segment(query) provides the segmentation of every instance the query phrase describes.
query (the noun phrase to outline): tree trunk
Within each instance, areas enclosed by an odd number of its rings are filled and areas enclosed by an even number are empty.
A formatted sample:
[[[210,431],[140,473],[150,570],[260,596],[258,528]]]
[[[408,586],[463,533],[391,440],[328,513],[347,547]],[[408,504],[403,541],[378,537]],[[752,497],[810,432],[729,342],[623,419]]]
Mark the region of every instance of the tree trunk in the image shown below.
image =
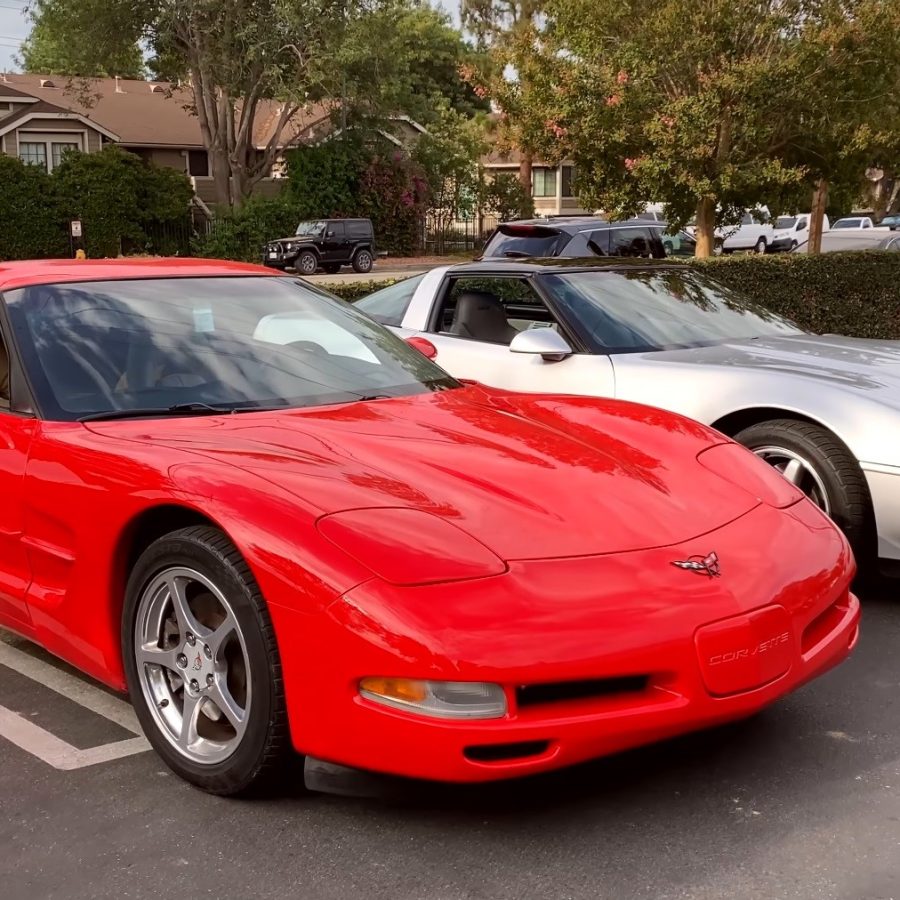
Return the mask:
[[[215,202],[220,212],[231,209],[232,202],[230,176],[230,164],[227,151],[218,149],[209,149],[209,156],[215,194]]]
[[[810,226],[806,252],[810,254],[817,254],[821,253],[823,225],[828,196],[828,181],[820,178],[816,183],[812,197]]]
[[[533,153],[529,150],[521,150],[521,159],[519,169],[519,179],[524,189],[528,192],[530,196],[533,196],[532,170],[533,168]]]
[[[714,233],[715,229],[716,209],[715,198],[705,197],[698,202],[696,214],[696,229],[695,233],[696,245],[695,258],[709,258],[713,253],[715,237]]]

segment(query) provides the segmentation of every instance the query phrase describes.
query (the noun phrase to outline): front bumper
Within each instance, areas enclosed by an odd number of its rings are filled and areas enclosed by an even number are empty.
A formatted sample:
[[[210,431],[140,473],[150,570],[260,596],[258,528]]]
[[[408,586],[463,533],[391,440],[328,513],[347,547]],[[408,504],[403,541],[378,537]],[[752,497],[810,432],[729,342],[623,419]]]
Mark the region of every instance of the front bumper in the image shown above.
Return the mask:
[[[443,781],[473,782],[512,777],[549,770],[751,715],[844,660],[858,640],[859,604],[848,588],[855,569],[845,541],[812,505],[805,501],[784,513],[762,507],[715,533],[680,546],[627,554],[511,563],[508,574],[469,582],[414,588],[394,588],[373,579],[352,590],[317,618],[270,603],[282,658],[292,738],[298,752],[354,768]],[[509,709],[504,719],[450,722],[383,707],[358,696],[357,681],[368,675],[497,682],[505,686]],[[714,549],[722,561],[723,577],[715,579],[674,568],[671,562]],[[522,687],[536,685],[563,693],[534,702]],[[568,688],[594,684],[588,696]]]
[[[267,245],[263,252],[262,264],[267,267],[279,269],[284,269],[293,266],[299,251],[288,251],[281,245],[274,244]]]
[[[790,250],[795,240],[792,236],[774,238],[769,242],[768,249],[769,252],[782,252]]]
[[[861,466],[867,480],[872,500],[878,536],[878,556],[883,560],[900,561],[900,467],[862,462]]]

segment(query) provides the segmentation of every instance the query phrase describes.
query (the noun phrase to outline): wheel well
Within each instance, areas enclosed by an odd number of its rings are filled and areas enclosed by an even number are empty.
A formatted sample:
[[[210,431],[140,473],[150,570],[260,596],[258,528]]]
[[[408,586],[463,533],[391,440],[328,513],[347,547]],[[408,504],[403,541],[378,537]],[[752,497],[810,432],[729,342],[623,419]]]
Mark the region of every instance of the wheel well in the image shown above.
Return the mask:
[[[767,421],[775,419],[787,419],[805,422],[827,429],[823,424],[810,417],[791,411],[775,408],[756,407],[730,413],[711,423],[712,427],[732,438],[745,428]]]
[[[155,507],[145,511],[129,524],[121,536],[114,559],[115,570],[113,581],[114,592],[113,600],[114,614],[118,622],[124,602],[125,590],[129,575],[141,554],[157,539],[171,532],[196,525],[208,525],[219,527],[216,523],[197,511],[186,507],[172,504]]]

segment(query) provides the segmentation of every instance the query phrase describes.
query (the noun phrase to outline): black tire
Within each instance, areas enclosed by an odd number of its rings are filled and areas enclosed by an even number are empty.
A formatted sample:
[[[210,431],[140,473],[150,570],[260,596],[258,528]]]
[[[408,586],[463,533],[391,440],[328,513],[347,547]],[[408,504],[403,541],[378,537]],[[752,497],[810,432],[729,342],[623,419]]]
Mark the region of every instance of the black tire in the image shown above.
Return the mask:
[[[330,263],[322,265],[324,270],[327,274],[335,274],[339,272],[341,268],[341,264],[335,263]]]
[[[790,247],[790,252],[794,251],[798,248],[799,244],[797,240],[792,240]]]
[[[371,272],[374,265],[374,260],[371,251],[364,249],[360,249],[354,255],[352,263],[353,268],[357,273],[364,274]]]
[[[766,254],[768,245],[767,244],[766,238],[761,236],[756,243],[754,247],[754,253],[761,255]]]
[[[871,497],[865,477],[857,461],[847,447],[831,432],[815,424],[788,419],[766,421],[749,427],[735,435],[735,440],[754,451],[769,447],[783,448],[803,459],[814,469],[825,488],[832,518],[845,534],[854,551],[861,572],[874,564],[877,554],[877,541]]]
[[[129,577],[122,620],[122,646],[129,693],[137,716],[149,741],[171,770],[186,780],[210,793],[221,795],[233,795],[254,793],[272,784],[291,754],[282,673],[274,632],[264,599],[243,557],[221,531],[212,527],[197,526],[176,531],[157,540],[140,556]],[[141,596],[156,576],[170,567],[184,567],[196,571],[214,583],[227,598],[246,646],[252,695],[245,729],[230,756],[218,762],[199,763],[187,758],[171,744],[150,709],[135,657],[135,627]]]
[[[318,258],[314,252],[308,250],[300,252],[294,262],[294,268],[299,274],[307,276],[315,274],[319,266]]]
[[[713,245],[713,255],[721,255],[725,253],[724,242],[723,238],[715,238]]]

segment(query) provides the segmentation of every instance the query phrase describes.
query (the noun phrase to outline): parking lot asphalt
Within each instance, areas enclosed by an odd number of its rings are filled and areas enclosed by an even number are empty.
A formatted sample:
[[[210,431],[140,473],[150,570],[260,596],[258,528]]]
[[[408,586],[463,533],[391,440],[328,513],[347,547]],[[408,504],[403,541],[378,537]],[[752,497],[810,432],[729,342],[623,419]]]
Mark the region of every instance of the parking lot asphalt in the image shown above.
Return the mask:
[[[900,899],[900,596],[900,584],[864,599],[864,625],[860,643],[851,661],[751,720],[531,780],[463,788],[394,781],[342,782],[358,796],[305,793],[299,764],[278,795],[255,801],[224,800],[206,795],[175,778],[134,734],[127,704],[75,677],[32,647],[7,637],[0,654],[0,706],[15,726],[16,743],[0,736],[0,896],[5,900],[45,898],[310,898],[326,900],[563,900],[567,898],[789,898],[851,900]]]

